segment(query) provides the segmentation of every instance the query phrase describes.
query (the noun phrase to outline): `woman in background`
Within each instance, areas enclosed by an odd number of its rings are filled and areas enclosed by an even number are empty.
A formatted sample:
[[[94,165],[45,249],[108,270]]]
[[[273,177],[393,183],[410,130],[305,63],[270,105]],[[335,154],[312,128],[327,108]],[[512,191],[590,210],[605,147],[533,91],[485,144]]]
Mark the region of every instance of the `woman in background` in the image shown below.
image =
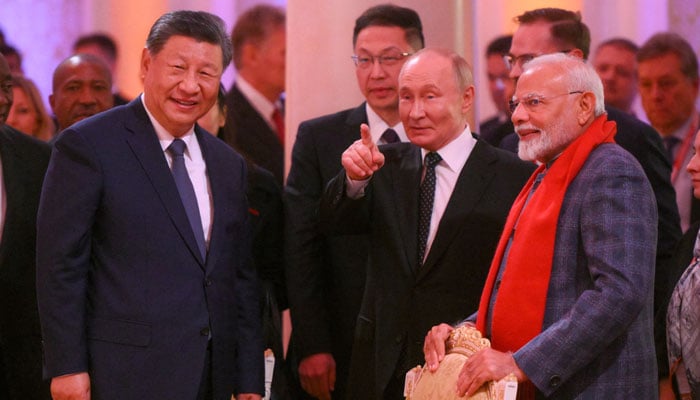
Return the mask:
[[[14,100],[7,119],[7,124],[20,131],[43,141],[47,142],[53,137],[55,130],[55,124],[48,114],[37,87],[30,79],[20,75],[13,75],[13,94]]]

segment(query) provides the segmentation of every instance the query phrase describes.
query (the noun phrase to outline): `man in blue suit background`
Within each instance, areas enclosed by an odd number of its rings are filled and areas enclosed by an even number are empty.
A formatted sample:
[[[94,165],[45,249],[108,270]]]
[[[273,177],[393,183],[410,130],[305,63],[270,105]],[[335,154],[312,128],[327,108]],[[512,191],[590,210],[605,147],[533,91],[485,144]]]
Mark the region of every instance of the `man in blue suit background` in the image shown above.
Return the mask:
[[[38,298],[45,350],[45,369],[54,399],[230,399],[233,393],[240,399],[259,399],[263,389],[263,350],[259,318],[258,283],[250,261],[250,233],[247,225],[246,170],[243,158],[194,123],[215,104],[222,72],[231,60],[231,48],[221,19],[206,12],[178,11],[162,15],[152,27],[142,54],[141,70],[145,92],[132,102],[79,122],[65,131],[55,144],[39,207],[37,250]]]

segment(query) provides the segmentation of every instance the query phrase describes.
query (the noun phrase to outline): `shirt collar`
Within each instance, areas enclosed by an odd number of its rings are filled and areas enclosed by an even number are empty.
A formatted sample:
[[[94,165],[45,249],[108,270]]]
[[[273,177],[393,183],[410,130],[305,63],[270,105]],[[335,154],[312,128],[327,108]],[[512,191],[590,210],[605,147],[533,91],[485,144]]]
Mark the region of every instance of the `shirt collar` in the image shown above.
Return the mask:
[[[145,110],[153,126],[163,151],[166,151],[175,138],[172,134],[167,131],[156,119],[149,110],[146,105],[145,100],[145,92],[141,96],[141,100]],[[187,146],[186,152],[188,152],[192,144],[192,140],[195,140],[194,129],[194,124],[186,134],[180,137],[184,142]]]
[[[371,136],[374,143],[378,143],[382,135],[386,129],[391,128],[396,132],[402,142],[408,141],[403,124],[400,122],[393,126],[389,126],[366,102],[365,107]]]
[[[276,108],[275,103],[271,102],[240,75],[236,77],[235,84],[241,92],[251,104],[256,111],[267,120],[272,123],[272,119],[271,117]]]
[[[450,170],[457,172],[461,171],[477,142],[471,133],[469,125],[467,125],[462,133],[450,142],[437,151],[437,152]],[[423,160],[429,151],[425,149],[421,148],[421,159]]]

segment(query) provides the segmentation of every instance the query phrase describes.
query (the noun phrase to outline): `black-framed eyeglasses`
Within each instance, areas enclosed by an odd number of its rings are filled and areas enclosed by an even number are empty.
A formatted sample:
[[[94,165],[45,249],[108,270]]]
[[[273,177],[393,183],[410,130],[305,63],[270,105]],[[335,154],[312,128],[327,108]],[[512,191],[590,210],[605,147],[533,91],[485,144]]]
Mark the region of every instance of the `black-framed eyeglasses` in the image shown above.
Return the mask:
[[[390,51],[377,56],[367,55],[352,55],[351,57],[355,65],[360,68],[367,68],[373,65],[376,60],[380,65],[390,66],[395,65],[405,58],[413,54],[413,53],[404,52],[396,51]]]
[[[542,105],[555,98],[573,94],[583,94],[585,91],[571,91],[571,92],[550,96],[542,96],[534,94],[528,95],[523,100],[519,100],[514,97],[513,99],[509,101],[509,106],[511,113],[514,113],[518,106],[521,104],[530,112],[536,111]]]
[[[507,54],[502,57],[508,69],[512,69],[513,67],[517,65],[521,67],[526,63],[539,56],[544,54],[535,54],[529,53],[518,56],[514,56],[511,54]],[[562,50],[558,52],[564,54],[568,53],[572,51],[572,49],[567,50]]]

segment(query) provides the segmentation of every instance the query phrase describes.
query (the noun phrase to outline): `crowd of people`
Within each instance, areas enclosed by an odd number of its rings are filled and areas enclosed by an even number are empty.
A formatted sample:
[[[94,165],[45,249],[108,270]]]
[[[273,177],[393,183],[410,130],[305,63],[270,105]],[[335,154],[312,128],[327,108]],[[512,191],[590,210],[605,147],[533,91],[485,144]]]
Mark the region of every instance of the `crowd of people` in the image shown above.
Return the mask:
[[[484,53],[490,94],[498,113],[473,129],[468,122],[476,95],[471,65],[454,51],[426,46],[421,17],[411,8],[382,3],[357,16],[351,38],[357,85],[365,100],[360,105],[302,122],[293,136],[284,127],[286,20],[284,9],[262,4],[242,13],[229,33],[220,17],[199,10],[164,13],[150,29],[141,58],[142,93],[132,100],[117,91],[114,74],[118,52],[114,40],[101,32],[82,36],[54,71],[48,111],[34,82],[23,74],[21,52],[2,41],[0,55],[0,399],[268,399],[404,399],[406,372],[423,363],[429,371],[439,370],[450,334],[460,325],[474,325],[492,345],[467,359],[453,387],[457,396],[472,395],[485,383],[515,376],[520,399],[700,398],[699,341],[696,303],[700,292],[689,292],[700,254],[700,135],[700,117],[695,105],[700,88],[697,55],[685,38],[661,31],[639,45],[624,37],[606,38],[591,52],[591,33],[578,12],[554,8],[533,9],[516,17],[516,31],[493,39]],[[289,309],[293,331],[285,355],[281,313]],[[228,91],[221,84],[222,73],[232,62],[238,74]],[[284,141],[293,140],[290,172],[284,180]],[[633,102],[639,97],[649,125],[636,117]]]

